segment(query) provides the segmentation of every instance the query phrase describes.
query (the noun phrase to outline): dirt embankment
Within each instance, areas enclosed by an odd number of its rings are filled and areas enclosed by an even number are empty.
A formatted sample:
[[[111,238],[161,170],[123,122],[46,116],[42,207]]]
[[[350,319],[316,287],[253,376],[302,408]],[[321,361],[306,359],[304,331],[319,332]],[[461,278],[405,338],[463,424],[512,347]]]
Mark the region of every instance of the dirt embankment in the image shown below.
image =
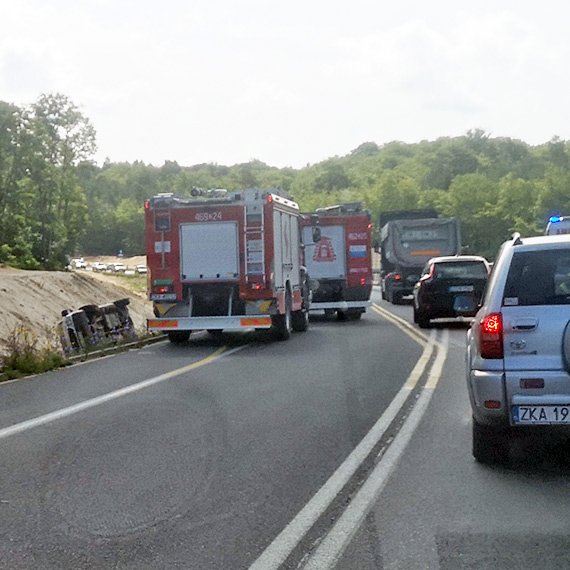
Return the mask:
[[[112,275],[94,273],[89,271],[50,272],[46,271],[24,271],[0,266],[0,354],[6,346],[8,338],[16,328],[22,325],[34,334],[42,344],[50,341],[53,337],[53,329],[60,319],[62,310],[73,310],[88,304],[103,304],[125,298],[130,298],[129,311],[137,330],[143,330],[147,318],[152,317],[152,307],[144,292],[132,290],[124,280]],[[144,257],[138,258],[120,259],[129,267],[145,263]],[[113,261],[115,258],[99,258],[103,263]]]

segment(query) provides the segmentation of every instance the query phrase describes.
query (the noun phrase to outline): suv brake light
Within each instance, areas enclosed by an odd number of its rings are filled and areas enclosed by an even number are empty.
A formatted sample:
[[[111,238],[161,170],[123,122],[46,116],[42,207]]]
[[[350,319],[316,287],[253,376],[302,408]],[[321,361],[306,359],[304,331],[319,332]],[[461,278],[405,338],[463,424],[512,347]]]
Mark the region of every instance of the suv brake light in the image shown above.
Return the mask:
[[[482,358],[491,359],[502,359],[504,355],[503,346],[503,325],[501,313],[492,313],[485,316],[481,322],[479,330],[480,338],[480,353]]]

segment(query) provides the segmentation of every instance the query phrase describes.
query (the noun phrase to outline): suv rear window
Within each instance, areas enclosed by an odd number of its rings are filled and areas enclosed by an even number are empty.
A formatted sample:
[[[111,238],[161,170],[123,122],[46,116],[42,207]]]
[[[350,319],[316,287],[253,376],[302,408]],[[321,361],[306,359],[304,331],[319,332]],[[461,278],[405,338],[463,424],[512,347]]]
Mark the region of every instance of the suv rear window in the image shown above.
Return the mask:
[[[488,275],[487,268],[483,262],[473,261],[463,261],[461,262],[454,262],[436,263],[434,269],[434,276],[439,279],[453,279],[476,278],[486,278]]]
[[[570,304],[570,249],[552,249],[538,251],[514,253],[506,283],[503,304],[507,306],[520,305],[543,305]]]

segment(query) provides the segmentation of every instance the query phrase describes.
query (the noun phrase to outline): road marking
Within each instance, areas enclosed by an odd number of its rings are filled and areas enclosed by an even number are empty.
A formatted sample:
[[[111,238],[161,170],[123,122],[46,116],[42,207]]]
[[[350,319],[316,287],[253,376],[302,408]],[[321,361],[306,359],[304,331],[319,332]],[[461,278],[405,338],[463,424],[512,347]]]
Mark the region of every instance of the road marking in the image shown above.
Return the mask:
[[[423,346],[428,341],[428,337],[423,333],[421,332],[406,320],[392,313],[380,306],[374,303],[372,308],[375,312],[394,324],[414,340]]]
[[[444,363],[446,359],[449,342],[449,334],[447,328],[443,332],[442,342],[438,344],[438,352],[429,374],[428,380],[410,414],[395,438],[361,488],[304,566],[302,570],[329,570],[334,567],[366,517],[378,499],[387,481],[395,468],[425,413],[442,373]]]
[[[243,345],[226,351],[226,347],[221,347],[209,356],[197,362],[150,379],[123,388],[47,414],[1,429],[0,430],[0,439],[2,439],[61,419],[121,397],[144,389],[208,364],[218,359],[222,356],[226,356],[244,348],[248,345]]]
[[[435,344],[435,331],[432,332],[420,358],[417,362],[404,385],[397,394],[388,407],[372,428],[327,481],[295,517],[252,564],[248,570],[275,570],[282,564],[309,530],[330,505],[338,494],[354,474],[380,440],[398,413],[411,392],[421,377],[431,357]]]

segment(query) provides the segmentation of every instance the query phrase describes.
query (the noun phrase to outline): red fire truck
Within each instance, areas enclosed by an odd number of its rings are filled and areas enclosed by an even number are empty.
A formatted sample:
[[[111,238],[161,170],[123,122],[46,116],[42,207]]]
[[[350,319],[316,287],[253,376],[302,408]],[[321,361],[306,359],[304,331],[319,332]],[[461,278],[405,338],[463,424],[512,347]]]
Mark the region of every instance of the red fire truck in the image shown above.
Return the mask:
[[[372,264],[372,237],[371,214],[369,210],[364,210],[361,202],[351,202],[318,209],[313,213],[304,215],[302,222],[305,247],[305,263],[311,284],[312,293],[311,310],[324,310],[326,314],[333,314],[336,310],[338,319],[359,319],[371,304],[370,297],[373,283]],[[320,239],[315,242],[312,238],[315,227],[319,228]]]
[[[185,342],[192,331],[205,329],[215,335],[223,330],[272,329],[276,337],[283,340],[289,338],[291,330],[304,332],[308,326],[309,297],[304,268],[301,262],[302,256],[299,206],[281,189],[264,190],[248,189],[238,192],[193,189],[191,198],[161,193],[145,202],[146,248],[148,269],[149,297],[153,304],[155,318],[147,320],[149,331],[165,331],[172,342]]]

